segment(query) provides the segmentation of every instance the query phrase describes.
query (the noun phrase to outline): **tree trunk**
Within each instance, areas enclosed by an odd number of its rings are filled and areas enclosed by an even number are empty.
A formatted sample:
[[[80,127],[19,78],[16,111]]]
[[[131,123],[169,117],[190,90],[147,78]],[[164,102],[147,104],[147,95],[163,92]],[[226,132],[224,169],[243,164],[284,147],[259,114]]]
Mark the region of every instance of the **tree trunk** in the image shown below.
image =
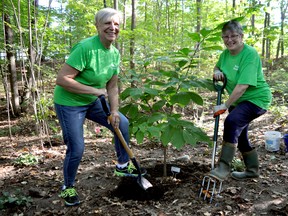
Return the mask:
[[[157,30],[155,31],[159,32],[160,32],[160,31],[162,24],[161,22],[162,10],[163,1],[161,0],[157,0],[157,7],[156,12],[158,17],[157,18],[156,28]]]
[[[196,0],[196,9],[197,7],[196,15],[197,13],[196,21],[197,19],[196,32],[198,32],[199,33],[201,29],[201,18],[202,20],[201,12],[202,4],[202,0]],[[197,51],[195,51],[195,57],[199,58],[199,59],[201,58],[201,54],[200,51],[196,54]],[[194,47],[195,47],[195,50],[199,49],[200,43],[197,42]],[[199,71],[201,70],[200,66],[201,66],[200,60],[197,64],[197,67]]]
[[[123,19],[122,23],[123,21],[122,27],[123,25],[122,29],[125,30],[126,28],[126,0],[124,0],[123,3]],[[125,47],[123,41],[120,46],[120,52],[121,56],[123,56],[125,51]]]
[[[280,4],[281,18],[281,24],[280,35],[278,41],[277,47],[276,58],[278,61],[279,55],[281,55],[280,57],[283,57],[284,55],[284,22],[286,17],[286,13],[288,5],[288,3],[287,1],[285,6],[285,0],[282,0]]]
[[[169,0],[166,0],[166,29],[168,29],[168,36],[171,36],[170,21],[170,13],[169,4]]]
[[[265,54],[265,50],[266,38],[265,30],[267,27],[267,13],[265,13],[264,25],[264,29],[262,43],[262,54],[261,54],[264,58]]]
[[[135,7],[135,0],[132,0],[132,12],[131,23],[131,27],[132,35],[130,39],[130,68],[131,70],[135,70],[134,54],[135,44],[135,37],[133,32],[135,28],[136,24],[136,20]],[[132,87],[136,86],[136,84],[137,83],[133,82],[131,84]]]
[[[268,60],[270,59],[270,39],[268,38],[269,32],[267,32],[268,29],[270,25],[270,14],[266,12],[265,12],[264,29],[263,37],[262,42],[262,56],[265,57],[263,61],[263,66],[267,68],[267,73],[269,70]],[[269,7],[269,1],[267,6]]]
[[[251,25],[252,29],[251,34],[254,35],[255,23],[255,14],[252,14],[251,21]],[[252,4],[251,7],[255,7],[256,3],[255,0],[252,0]]]
[[[10,18],[8,14],[4,14],[4,18],[5,24],[4,23],[5,33],[5,38],[6,54],[8,62],[8,68],[10,83],[11,96],[12,110],[12,114],[16,116],[20,115],[21,109],[20,104],[18,87],[17,78],[16,64],[15,57],[15,53],[13,47],[14,47],[13,42],[13,32],[10,26]],[[11,101],[7,101],[8,104]]]
[[[197,23],[196,28],[196,32],[200,32],[201,26],[201,14],[202,0],[196,0],[196,6],[197,10],[196,12],[197,16],[196,17]]]
[[[26,81],[24,100],[24,104],[26,104],[30,98],[31,97],[31,93],[35,92],[35,88],[36,86],[35,81],[35,77],[34,66],[36,58],[36,53],[33,47],[32,28],[32,21],[33,23],[31,16],[31,4],[30,0],[28,0],[27,6],[28,6],[28,39],[29,45],[28,50],[29,64],[27,72],[28,70],[28,78],[27,76]]]
[[[232,0],[232,11],[233,15],[235,15],[236,9],[236,0]]]
[[[185,2],[184,1],[186,0],[182,0],[181,3],[182,10],[181,19],[181,24],[182,22],[181,29],[181,42],[182,40],[181,47],[183,45],[184,31],[184,23],[185,17],[184,12],[185,6]]]
[[[266,60],[267,62],[270,58],[270,41],[269,37],[266,37]],[[270,13],[267,13],[267,27],[270,27]]]
[[[114,9],[118,10],[118,0],[114,0],[113,4],[114,2]],[[119,50],[120,50],[120,46],[117,40],[115,42],[115,47]]]

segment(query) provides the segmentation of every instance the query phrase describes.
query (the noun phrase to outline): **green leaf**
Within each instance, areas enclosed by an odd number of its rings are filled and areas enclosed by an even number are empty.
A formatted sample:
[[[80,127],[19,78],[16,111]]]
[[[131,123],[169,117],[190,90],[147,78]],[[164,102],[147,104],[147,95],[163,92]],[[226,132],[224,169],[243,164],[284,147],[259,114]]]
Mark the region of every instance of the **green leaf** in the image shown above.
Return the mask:
[[[176,88],[173,86],[169,86],[171,87],[166,88],[164,92],[166,93],[164,94],[168,94],[175,93],[176,92]]]
[[[167,125],[164,129],[161,135],[160,139],[163,145],[166,146],[168,145],[171,140],[171,126],[169,125]]]
[[[162,81],[151,81],[150,84],[153,85],[159,86],[163,86],[166,84]],[[161,76],[161,74],[158,75]]]
[[[139,111],[138,110],[138,106],[134,104],[133,103],[130,107],[130,108],[127,114],[129,117],[134,118],[138,115]]]
[[[159,100],[161,101],[157,101],[157,102],[153,104],[152,108],[154,111],[158,111],[159,110],[165,105],[166,101],[164,100]]]
[[[185,92],[181,92],[179,93],[178,93],[174,95],[170,98],[172,104],[177,104],[183,107],[189,104],[190,100],[190,98],[189,94],[188,94]]]
[[[144,88],[144,92],[154,96],[157,96],[158,94],[158,90],[151,88]]]
[[[207,41],[216,42],[221,41],[221,37],[219,36],[213,36],[215,37],[210,37],[205,40]]]
[[[221,46],[210,46],[208,47],[203,47],[202,50],[211,51],[217,50],[222,51],[223,49],[223,47]]]
[[[203,132],[200,128],[193,126],[194,127],[185,128],[188,130],[186,131],[194,135],[195,140],[200,141],[211,143],[210,137],[207,136],[207,134]]]
[[[200,34],[204,37],[205,37],[213,31],[214,30],[206,29],[208,28],[204,28],[200,30]]]
[[[196,93],[192,92],[188,92],[189,95],[191,100],[197,104],[202,106],[203,104],[203,100],[201,96]]]
[[[139,99],[141,95],[142,96],[143,95],[142,90],[138,88],[134,88],[133,91],[130,92],[131,97],[136,100],[137,99]]]
[[[16,197],[10,197],[12,196],[8,197],[8,201],[9,203],[13,203],[18,200],[17,199]]]
[[[153,115],[147,119],[147,123],[155,123],[159,121],[162,121],[166,116],[164,114],[160,113],[153,113]]]
[[[149,112],[150,111],[150,107],[148,105],[144,104],[140,104],[141,109],[145,110],[143,111],[148,111]]]
[[[195,140],[195,136],[188,131],[187,130],[183,130],[183,137],[186,143],[190,144],[195,145],[197,141]]]
[[[179,60],[178,66],[181,68],[185,66],[186,64],[187,66],[188,61],[186,60],[181,60],[180,62]]]
[[[189,48],[184,48],[180,50],[178,51],[186,56],[188,56],[191,51]]]
[[[136,136],[137,143],[140,144],[143,142],[144,138],[144,134],[141,130],[137,130],[139,131],[137,132],[135,138]]]
[[[147,122],[144,122],[138,125],[139,130],[143,132],[144,134],[146,131],[148,126]]]
[[[182,106],[185,106],[189,104],[191,100],[197,104],[199,105],[203,105],[203,99],[197,94],[193,92],[181,92],[174,95],[170,98],[172,103],[175,104],[177,103],[178,104]]]
[[[198,33],[188,33],[188,35],[193,41],[200,42],[201,38],[200,34]]]
[[[178,77],[178,73],[175,71],[165,71],[161,70],[163,71],[158,71],[161,72],[160,76],[162,73],[163,76],[172,77]]]
[[[136,89],[134,88],[129,87],[131,88],[126,88],[122,93],[121,91],[121,95],[120,95],[122,100],[124,100],[128,97],[131,96],[131,92],[132,92]]]
[[[172,145],[178,149],[180,149],[185,145],[185,141],[183,135],[183,129],[181,128],[173,128],[173,131],[171,135],[172,136],[171,141]]]
[[[131,130],[132,134],[136,134],[139,129],[138,126],[135,126],[134,128],[133,126]],[[131,127],[130,126],[130,128],[131,128]]]
[[[161,132],[159,128],[154,126],[150,126],[152,127],[148,127],[147,130],[151,135],[153,137],[157,137],[157,139],[160,135],[160,131]]]

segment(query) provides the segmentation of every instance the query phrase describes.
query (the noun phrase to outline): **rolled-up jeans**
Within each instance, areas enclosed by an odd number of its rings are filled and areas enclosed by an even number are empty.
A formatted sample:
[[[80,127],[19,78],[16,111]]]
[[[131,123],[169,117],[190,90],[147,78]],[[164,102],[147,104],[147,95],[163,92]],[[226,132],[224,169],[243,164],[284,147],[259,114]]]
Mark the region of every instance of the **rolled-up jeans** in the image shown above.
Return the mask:
[[[250,142],[248,137],[248,133],[249,123],[253,120],[264,114],[267,110],[263,109],[252,103],[248,101],[244,101],[235,106],[231,106],[229,109],[229,113],[224,122],[224,127],[223,140],[226,142],[237,144],[238,142],[238,147],[239,151],[243,153],[251,151],[253,148]]]
[[[123,147],[119,139],[115,133],[113,128],[111,124],[108,124],[106,115],[102,108],[101,102],[98,98],[97,100],[90,104],[85,106],[67,106],[55,104],[55,108],[57,116],[59,120],[62,131],[64,142],[67,146],[65,159],[63,165],[64,183],[65,187],[74,186],[75,179],[77,172],[78,167],[82,158],[84,150],[84,142],[83,125],[86,118],[106,127],[114,133],[114,142],[117,159],[119,163],[125,163],[129,161],[129,157],[127,153]],[[128,145],[129,143],[129,123],[127,118],[120,112],[120,119],[119,128],[123,135],[123,136]]]

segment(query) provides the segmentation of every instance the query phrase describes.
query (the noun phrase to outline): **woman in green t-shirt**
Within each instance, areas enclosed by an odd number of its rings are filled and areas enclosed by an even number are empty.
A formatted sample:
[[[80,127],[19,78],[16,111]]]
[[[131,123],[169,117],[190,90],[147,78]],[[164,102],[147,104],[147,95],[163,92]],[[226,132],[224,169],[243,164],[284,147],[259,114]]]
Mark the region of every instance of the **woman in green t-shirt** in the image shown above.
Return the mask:
[[[248,131],[249,123],[256,118],[262,115],[266,112],[270,105],[272,97],[270,89],[263,76],[262,66],[260,57],[255,49],[247,44],[243,43],[243,33],[242,26],[236,21],[233,20],[226,23],[222,29],[222,38],[227,49],[222,52],[218,61],[214,69],[214,73],[213,78],[217,80],[223,80],[225,74],[227,81],[226,89],[229,95],[228,100],[224,103],[214,107],[214,117],[223,113],[227,110],[229,111],[224,123],[224,128],[222,149],[217,167],[211,171],[209,175],[221,181],[227,178],[230,173],[230,166],[235,154],[237,146],[242,155],[246,168],[245,172],[232,172],[231,177],[237,180],[243,180],[249,178],[255,178],[259,176],[259,165],[257,152],[248,139]]]
[[[120,30],[120,22],[121,16],[119,12],[111,8],[105,8],[98,11],[95,17],[95,25],[99,34],[83,40],[76,44],[72,49],[69,57],[58,74],[54,94],[55,109],[61,126],[64,141],[67,146],[66,154],[63,167],[64,183],[60,196],[65,200],[65,204],[69,206],[76,205],[80,203],[78,195],[74,187],[76,174],[84,151],[84,146],[83,125],[86,118],[108,128],[113,132],[115,127],[120,129],[126,142],[129,143],[129,123],[126,117],[118,111],[119,104],[118,103],[119,98],[118,85],[117,86],[120,60],[120,55],[118,51],[112,44],[117,38]],[[138,172],[132,163],[129,163],[129,157],[117,136],[114,139],[118,164],[116,166],[114,173],[119,176],[138,176]],[[108,97],[112,119],[111,123],[107,121],[107,117],[98,98],[101,95]]]

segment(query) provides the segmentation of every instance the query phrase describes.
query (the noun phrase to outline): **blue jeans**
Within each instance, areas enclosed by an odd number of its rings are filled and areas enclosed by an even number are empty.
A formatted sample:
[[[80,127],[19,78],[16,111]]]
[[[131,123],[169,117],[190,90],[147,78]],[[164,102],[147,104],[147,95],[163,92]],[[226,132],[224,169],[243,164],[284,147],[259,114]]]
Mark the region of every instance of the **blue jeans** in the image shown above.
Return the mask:
[[[249,123],[253,120],[264,114],[267,111],[263,109],[248,101],[246,101],[239,103],[236,107],[232,107],[229,109],[229,113],[224,122],[224,127],[223,140],[226,142],[238,144],[238,148],[240,152],[247,152],[252,150],[253,149],[250,142],[249,143],[248,132]]]
[[[102,108],[100,100],[99,99],[94,102],[88,105],[84,106],[66,106],[55,104],[55,108],[57,116],[59,120],[62,131],[64,142],[67,146],[66,154],[63,167],[64,181],[64,185],[68,187],[74,185],[74,183],[78,167],[82,158],[84,150],[84,142],[83,125],[86,118],[95,122],[96,122],[112,131],[114,134],[114,138],[116,154],[119,163],[124,163],[129,161],[129,157],[127,153],[123,147],[119,139],[115,133],[113,128],[111,124],[108,124],[106,115]],[[124,115],[120,113],[120,121],[119,128],[122,133],[125,140],[129,145],[129,124],[128,120]]]

